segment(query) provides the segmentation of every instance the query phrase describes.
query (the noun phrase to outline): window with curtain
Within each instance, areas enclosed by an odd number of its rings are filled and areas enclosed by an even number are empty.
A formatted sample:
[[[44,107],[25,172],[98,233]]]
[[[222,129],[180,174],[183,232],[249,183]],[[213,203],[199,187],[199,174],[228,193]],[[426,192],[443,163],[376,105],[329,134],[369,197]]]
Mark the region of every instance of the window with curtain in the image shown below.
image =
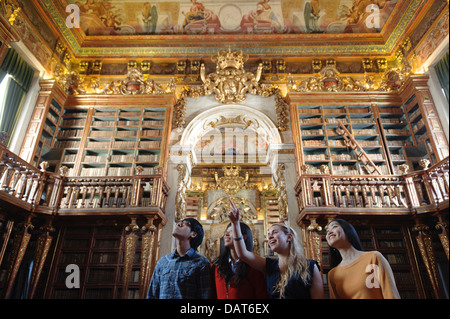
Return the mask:
[[[444,56],[435,66],[435,70],[440,83],[443,91],[448,103],[449,103],[449,53],[447,50],[447,52]]]
[[[20,56],[14,49],[10,48],[7,53],[3,62],[0,68],[0,132],[6,132],[8,137],[3,143],[8,146],[12,135],[14,131],[21,112],[26,95],[29,89],[34,75],[34,71]]]

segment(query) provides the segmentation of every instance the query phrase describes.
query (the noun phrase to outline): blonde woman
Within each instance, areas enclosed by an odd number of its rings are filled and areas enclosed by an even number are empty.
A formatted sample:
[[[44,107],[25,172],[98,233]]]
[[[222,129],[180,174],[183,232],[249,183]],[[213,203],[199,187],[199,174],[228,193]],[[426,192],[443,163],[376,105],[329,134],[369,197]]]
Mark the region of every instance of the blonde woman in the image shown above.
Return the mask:
[[[323,299],[323,281],[317,263],[306,258],[298,240],[297,235],[293,229],[284,224],[276,224],[271,227],[268,232],[268,242],[271,249],[278,254],[278,259],[265,258],[255,254],[247,250],[243,238],[240,227],[240,211],[232,203],[232,208],[228,215],[231,222],[235,249],[239,259],[246,263],[251,267],[265,274],[269,298],[274,299]]]

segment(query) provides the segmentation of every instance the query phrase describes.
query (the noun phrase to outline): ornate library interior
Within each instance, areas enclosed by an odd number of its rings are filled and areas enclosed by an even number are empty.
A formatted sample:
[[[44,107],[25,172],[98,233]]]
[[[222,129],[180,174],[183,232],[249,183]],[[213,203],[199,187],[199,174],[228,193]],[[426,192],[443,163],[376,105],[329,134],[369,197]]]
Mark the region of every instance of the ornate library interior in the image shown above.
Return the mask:
[[[240,210],[242,220],[252,229],[255,254],[278,257],[268,244],[267,233],[272,224],[283,222],[296,230],[307,258],[317,261],[324,284],[325,298],[329,298],[330,247],[326,239],[327,224],[334,218],[344,219],[354,225],[365,251],[378,250],[390,264],[401,299],[449,299],[449,70],[449,0],[265,0],[193,1],[140,0],[0,0],[0,297],[4,299],[145,299],[157,261],[174,250],[176,243],[172,233],[178,222],[195,217],[204,227],[204,239],[197,251],[212,262],[224,248],[223,237],[229,223],[230,197]],[[78,283],[70,287],[71,268],[79,274]]]

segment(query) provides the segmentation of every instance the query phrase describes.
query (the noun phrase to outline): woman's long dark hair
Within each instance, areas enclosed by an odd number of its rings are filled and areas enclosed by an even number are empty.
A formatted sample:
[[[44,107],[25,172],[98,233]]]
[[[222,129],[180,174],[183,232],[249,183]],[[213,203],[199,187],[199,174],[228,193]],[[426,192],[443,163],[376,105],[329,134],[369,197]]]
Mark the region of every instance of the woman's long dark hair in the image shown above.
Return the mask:
[[[226,284],[234,287],[238,286],[242,279],[246,277],[249,266],[245,263],[239,260],[236,264],[236,272],[234,275],[230,262],[230,248],[226,247],[223,252],[218,258],[216,258],[213,262],[217,265],[218,271],[221,277],[225,280]],[[253,237],[252,232],[249,226],[244,223],[240,222],[241,232],[244,238],[245,246],[248,251],[253,251]],[[231,223],[226,228],[230,227]]]
[[[338,223],[342,227],[347,239],[354,248],[360,251],[364,250],[361,243],[358,235],[353,225],[346,221],[342,219],[331,219],[330,223],[334,221]],[[331,268],[336,267],[342,261],[342,257],[337,249],[329,246],[330,256],[330,264]]]

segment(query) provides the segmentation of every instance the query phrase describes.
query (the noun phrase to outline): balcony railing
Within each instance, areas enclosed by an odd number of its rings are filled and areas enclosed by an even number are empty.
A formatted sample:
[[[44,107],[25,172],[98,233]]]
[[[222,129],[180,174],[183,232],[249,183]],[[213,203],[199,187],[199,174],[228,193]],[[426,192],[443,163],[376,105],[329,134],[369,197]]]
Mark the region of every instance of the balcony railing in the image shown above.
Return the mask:
[[[399,175],[389,175],[351,176],[322,174],[318,175],[305,174],[300,176],[295,188],[300,211],[300,218],[307,214],[325,214],[341,212],[352,214],[363,214],[369,212],[378,213],[399,214],[422,213],[447,208],[449,197],[449,157],[439,163],[423,170]]]
[[[63,174],[47,173],[45,163],[39,170],[8,150],[4,146],[0,146],[0,199],[29,210],[50,214],[87,214],[95,212],[122,212],[124,208],[128,211],[159,211],[164,212],[168,195],[168,187],[162,175],[145,175],[106,177],[67,177]],[[366,212],[397,214],[424,213],[448,207],[449,195],[449,157],[431,167],[418,171],[398,175],[373,175],[349,176],[324,174],[320,175],[302,174],[295,187],[300,211],[300,218],[307,213],[326,214],[332,212],[343,212],[359,214]]]
[[[128,212],[151,211],[164,213],[169,189],[161,174],[151,175],[145,175],[105,177],[65,177],[63,169],[61,174],[46,172],[47,164],[41,163],[41,171],[0,145],[0,199],[20,207],[26,210],[47,214],[88,214],[107,210],[112,213],[116,212],[120,214],[125,208]]]

